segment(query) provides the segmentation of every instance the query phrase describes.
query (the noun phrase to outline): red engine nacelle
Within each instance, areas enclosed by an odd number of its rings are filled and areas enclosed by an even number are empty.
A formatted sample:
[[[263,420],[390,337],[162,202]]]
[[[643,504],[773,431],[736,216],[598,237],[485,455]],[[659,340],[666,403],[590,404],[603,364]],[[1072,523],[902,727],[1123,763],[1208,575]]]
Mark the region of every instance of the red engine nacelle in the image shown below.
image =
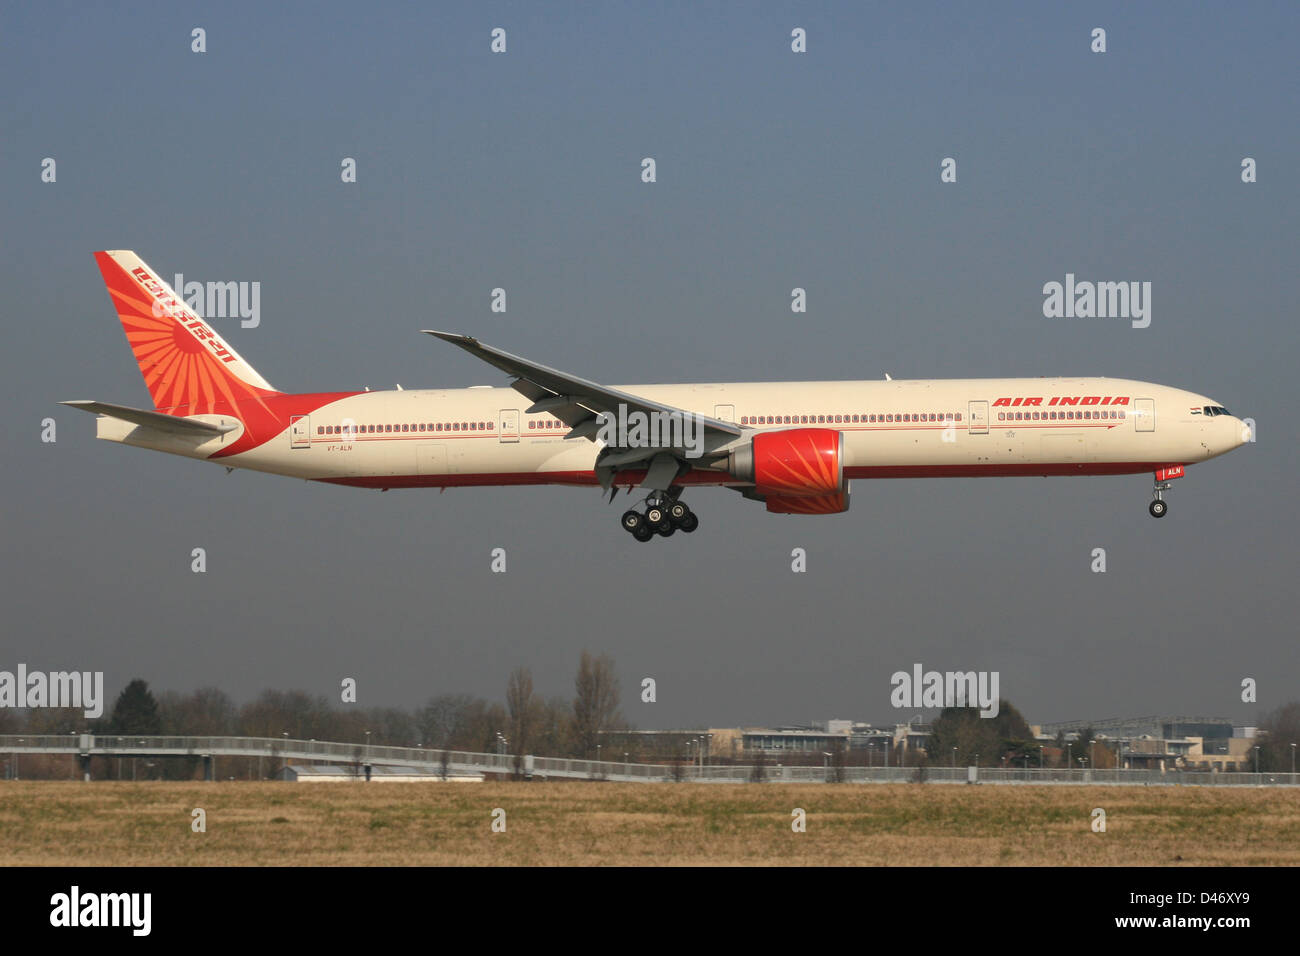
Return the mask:
[[[768,497],[765,501],[767,511],[772,513],[787,514],[833,514],[845,512],[849,507],[849,495],[847,491],[833,495],[816,497]]]
[[[844,499],[842,510],[847,507],[847,484],[844,477],[841,431],[823,428],[804,428],[757,434],[750,443],[729,453],[728,469],[738,480],[754,482],[755,491],[768,499],[769,510],[786,510],[772,506],[774,502],[789,499]],[[823,510],[807,511],[791,509],[789,513],[830,513]]]

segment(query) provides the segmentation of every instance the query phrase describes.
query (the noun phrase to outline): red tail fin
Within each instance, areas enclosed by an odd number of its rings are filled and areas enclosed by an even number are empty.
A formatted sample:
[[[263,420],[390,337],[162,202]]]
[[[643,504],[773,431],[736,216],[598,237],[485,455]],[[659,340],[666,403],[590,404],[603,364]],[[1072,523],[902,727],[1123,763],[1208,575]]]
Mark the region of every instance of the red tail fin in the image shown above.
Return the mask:
[[[101,251],[94,254],[156,409],[185,407],[188,414],[210,413],[218,402],[237,403],[279,394],[132,251]]]

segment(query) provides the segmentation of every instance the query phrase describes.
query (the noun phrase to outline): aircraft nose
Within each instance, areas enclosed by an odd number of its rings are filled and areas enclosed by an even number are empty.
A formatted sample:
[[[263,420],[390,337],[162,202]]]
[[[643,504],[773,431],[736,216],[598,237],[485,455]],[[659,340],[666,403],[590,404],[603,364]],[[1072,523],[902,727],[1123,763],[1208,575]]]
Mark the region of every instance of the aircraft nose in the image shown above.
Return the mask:
[[[1254,440],[1252,425],[1246,421],[1234,417],[1232,421],[1235,426],[1235,438],[1233,446],[1235,448]]]

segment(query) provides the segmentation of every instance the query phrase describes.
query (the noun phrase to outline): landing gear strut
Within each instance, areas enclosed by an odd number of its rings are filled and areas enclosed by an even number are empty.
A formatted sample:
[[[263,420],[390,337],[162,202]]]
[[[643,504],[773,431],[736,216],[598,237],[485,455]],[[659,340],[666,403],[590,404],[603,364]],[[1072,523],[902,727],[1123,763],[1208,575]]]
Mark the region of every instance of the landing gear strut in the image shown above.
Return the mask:
[[[623,528],[634,536],[638,541],[645,542],[656,536],[669,537],[679,530],[685,533],[691,533],[698,527],[699,519],[685,503],[678,499],[682,489],[676,488],[667,492],[653,492],[645,499],[646,511],[628,510],[622,516],[620,522]]]
[[[1156,480],[1153,487],[1154,498],[1151,502],[1148,509],[1151,516],[1157,518],[1163,517],[1168,512],[1168,505],[1163,499],[1163,493],[1171,488],[1170,482]]]

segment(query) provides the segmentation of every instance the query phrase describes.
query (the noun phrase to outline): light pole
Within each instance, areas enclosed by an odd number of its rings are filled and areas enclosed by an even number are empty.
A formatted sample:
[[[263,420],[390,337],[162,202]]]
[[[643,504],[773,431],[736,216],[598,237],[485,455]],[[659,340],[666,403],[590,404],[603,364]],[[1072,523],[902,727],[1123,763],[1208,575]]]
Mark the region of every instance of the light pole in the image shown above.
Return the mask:
[[[957,752],[958,747],[951,747],[952,753],[952,767],[955,772],[955,764]]]
[[[1067,770],[1072,770],[1072,744],[1067,742]]]
[[[1295,768],[1296,762],[1296,749],[1297,745],[1294,741],[1290,743],[1291,753],[1291,766],[1292,782],[1295,782],[1294,777],[1296,772]]]
[[[1044,746],[1040,744],[1040,770],[1044,769]]]
[[[629,756],[628,752],[624,752],[625,772],[625,776],[630,775]]]
[[[1259,751],[1260,749],[1258,745],[1253,746],[1255,762],[1255,771],[1258,777],[1259,771]]]
[[[823,752],[824,764],[824,782],[829,782],[829,760],[832,755],[828,752]]]

